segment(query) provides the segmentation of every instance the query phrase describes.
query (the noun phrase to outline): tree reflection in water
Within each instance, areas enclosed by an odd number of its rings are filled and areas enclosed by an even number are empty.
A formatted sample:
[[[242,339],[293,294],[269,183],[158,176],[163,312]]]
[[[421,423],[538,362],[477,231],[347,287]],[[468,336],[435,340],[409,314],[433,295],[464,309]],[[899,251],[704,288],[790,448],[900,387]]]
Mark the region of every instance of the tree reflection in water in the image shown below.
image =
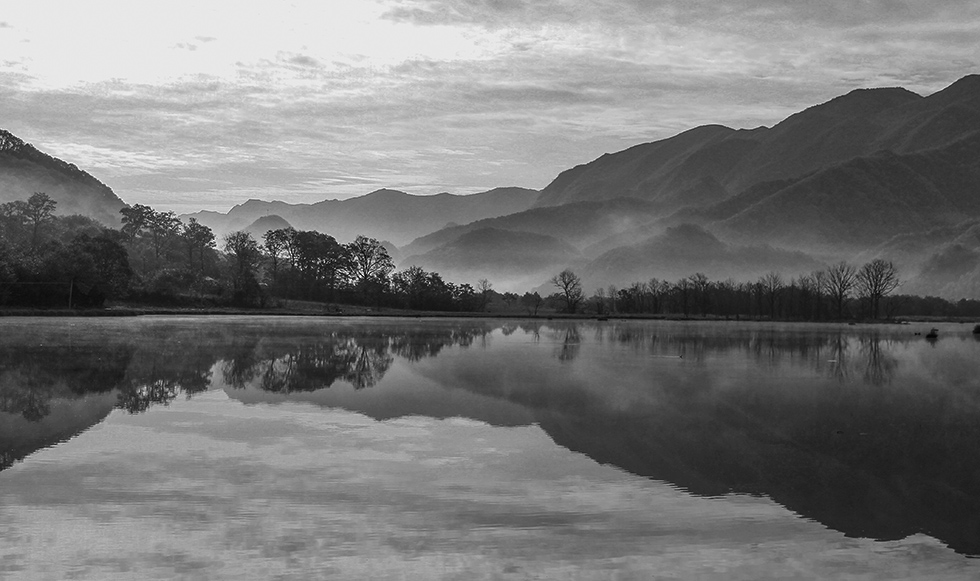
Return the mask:
[[[373,387],[382,380],[397,356],[412,362],[437,355],[448,346],[469,347],[475,339],[486,336],[494,327],[484,322],[471,325],[406,328],[401,333],[381,327],[364,329],[358,328],[343,328],[303,341],[273,339],[253,337],[249,342],[237,343],[233,353],[223,362],[223,376],[226,383],[239,389],[256,383],[262,390],[279,393],[306,392],[328,388],[338,381],[347,382],[357,390]]]
[[[384,327],[345,327],[311,337],[271,336],[256,329],[249,333],[231,332],[226,329],[161,329],[138,343],[121,336],[116,341],[65,348],[52,342],[48,347],[8,345],[0,355],[0,411],[37,422],[49,414],[51,398],[118,390],[118,407],[136,414],[155,404],[166,404],[181,394],[190,395],[207,389],[211,384],[211,368],[220,361],[222,376],[226,383],[239,388],[257,381],[262,390],[279,393],[306,392],[329,387],[341,380],[358,389],[370,388],[382,380],[397,356],[412,362],[436,356],[448,346],[469,347],[478,338],[484,341],[495,328],[507,338],[519,330],[539,342],[543,330],[555,345],[554,358],[570,363],[580,355],[586,323],[529,321],[497,323],[483,321],[434,326],[409,326],[396,330]],[[654,326],[622,325],[591,325],[595,342],[611,341],[631,347],[634,352],[679,357],[697,363],[712,355],[741,351],[769,367],[779,366],[786,357],[801,360],[845,383],[860,360],[862,381],[879,387],[891,383],[899,363],[888,353],[894,339],[884,340],[877,335],[859,337],[859,351],[853,354],[849,337],[840,332],[788,335],[766,330],[728,334],[697,333],[697,329],[659,329]]]
[[[866,362],[863,378],[865,383],[876,386],[883,386],[891,383],[898,363],[894,357],[890,355],[887,349],[882,349],[882,340],[877,334],[861,340],[861,350]]]
[[[114,406],[134,413],[210,387],[214,368],[227,385],[279,395],[327,389],[341,381],[354,389],[329,402],[369,415],[382,407],[386,418],[408,413],[446,417],[456,413],[491,423],[520,407],[522,421],[535,422],[558,444],[633,473],[669,483],[699,495],[763,494],[804,516],[851,535],[890,539],[925,531],[963,552],[980,555],[980,388],[975,372],[976,343],[970,339],[928,349],[895,332],[855,331],[799,325],[773,329],[758,325],[536,321],[319,322],[155,325],[137,335],[122,333],[69,347],[49,337],[27,344],[0,337],[0,414],[43,428],[55,402],[116,390]],[[444,365],[414,365],[431,383],[455,392],[471,392],[481,404],[461,410],[451,409],[457,399],[436,390],[439,405],[420,400],[404,413],[396,406],[414,395],[408,390],[381,407],[368,405],[402,386],[375,389],[399,358],[408,365],[439,356],[451,347],[461,350]],[[0,431],[0,468],[40,447],[65,438],[65,426],[51,426],[50,437],[26,441]],[[931,358],[933,369],[920,367],[929,353],[941,353],[946,359]],[[92,414],[88,426],[101,420],[107,411]]]
[[[34,422],[38,421],[51,412],[49,402],[54,393],[53,382],[44,371],[35,364],[28,364],[16,369],[11,369],[5,366],[4,371],[0,373],[0,412],[22,415],[26,420]]]
[[[829,341],[829,352],[827,361],[830,365],[829,370],[829,374],[839,382],[842,383],[847,381],[849,377],[848,368],[849,370],[848,361],[849,341],[844,335],[839,333]]]
[[[579,332],[579,325],[575,323],[570,323],[561,328],[551,330],[551,340],[555,341],[558,345],[555,355],[559,361],[573,361],[577,356],[581,349],[581,336]]]
[[[240,370],[234,375],[225,374],[226,381],[235,387],[245,387],[257,378],[262,389],[268,391],[282,393],[309,391],[330,387],[338,380],[346,381],[357,389],[371,387],[381,380],[394,360],[386,345],[363,341],[359,344],[355,338],[334,336],[321,342],[294,346],[290,348],[257,350],[247,360],[247,366],[234,359],[225,363],[226,369]],[[242,373],[245,368],[248,372]]]

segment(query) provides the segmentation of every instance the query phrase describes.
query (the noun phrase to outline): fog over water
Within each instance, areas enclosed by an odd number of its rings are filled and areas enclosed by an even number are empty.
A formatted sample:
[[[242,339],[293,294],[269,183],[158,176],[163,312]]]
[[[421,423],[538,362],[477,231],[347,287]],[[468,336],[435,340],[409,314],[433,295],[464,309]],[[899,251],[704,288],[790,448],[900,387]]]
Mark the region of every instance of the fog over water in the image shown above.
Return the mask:
[[[980,380],[976,373],[980,344],[967,325],[940,325],[939,340],[926,340],[916,325],[820,325],[714,322],[244,317],[144,317],[121,319],[0,319],[0,572],[0,578],[130,578],[134,575],[203,578],[304,578],[328,575],[379,578],[846,578],[971,579],[980,573]]]

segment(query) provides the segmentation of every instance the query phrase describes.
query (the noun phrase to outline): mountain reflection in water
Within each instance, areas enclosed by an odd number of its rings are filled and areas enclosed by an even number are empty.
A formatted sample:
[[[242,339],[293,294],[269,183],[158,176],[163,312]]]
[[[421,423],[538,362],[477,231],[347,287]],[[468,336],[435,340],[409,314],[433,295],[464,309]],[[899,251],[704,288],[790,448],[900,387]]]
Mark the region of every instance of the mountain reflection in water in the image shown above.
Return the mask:
[[[980,555],[980,380],[976,369],[980,344],[966,333],[943,332],[941,341],[930,344],[903,328],[718,323],[497,321],[485,320],[330,320],[208,319],[206,325],[192,318],[146,320],[138,324],[77,322],[81,337],[64,337],[64,330],[50,325],[4,334],[0,342],[0,468],[99,422],[115,407],[134,413],[216,386],[245,403],[295,401],[348,409],[379,419],[411,415],[472,418],[500,426],[538,424],[557,444],[638,475],[668,482],[697,495],[716,496],[735,492],[768,496],[794,512],[852,536],[894,540],[923,531],[962,553]],[[401,361],[413,371],[385,382]]]

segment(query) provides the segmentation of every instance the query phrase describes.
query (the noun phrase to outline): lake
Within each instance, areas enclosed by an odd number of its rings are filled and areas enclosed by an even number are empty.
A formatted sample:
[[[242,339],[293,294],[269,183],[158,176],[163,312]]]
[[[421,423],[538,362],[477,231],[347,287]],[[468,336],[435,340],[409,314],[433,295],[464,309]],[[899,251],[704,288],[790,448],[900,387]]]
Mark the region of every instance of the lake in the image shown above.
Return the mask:
[[[0,579],[823,579],[980,579],[980,343],[968,325],[941,324],[937,341],[922,337],[930,325],[839,325],[716,322],[244,317],[31,318],[0,318]]]

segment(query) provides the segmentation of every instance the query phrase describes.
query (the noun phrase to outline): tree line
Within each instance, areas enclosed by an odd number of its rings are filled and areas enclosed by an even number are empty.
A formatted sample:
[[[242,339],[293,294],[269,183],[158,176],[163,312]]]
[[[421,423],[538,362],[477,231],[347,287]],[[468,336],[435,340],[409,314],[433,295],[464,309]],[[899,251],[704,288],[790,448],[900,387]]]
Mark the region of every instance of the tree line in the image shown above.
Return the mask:
[[[259,242],[247,231],[232,232],[219,242],[211,229],[191,218],[184,222],[173,211],[162,212],[138,203],[120,210],[122,227],[114,230],[81,215],[56,216],[56,202],[40,191],[23,200],[0,204],[0,305],[81,307],[103,305],[107,300],[164,305],[201,305],[272,306],[272,301],[296,300],[442,311],[473,311],[485,308],[493,286],[485,278],[475,286],[446,281],[437,272],[428,272],[415,265],[397,272],[390,254],[380,241],[362,235],[344,245],[325,233],[287,229],[269,230]]]
[[[889,318],[902,315],[979,316],[980,302],[967,299],[954,303],[938,298],[895,294],[902,282],[893,263],[878,258],[858,267],[842,261],[825,269],[787,279],[773,271],[751,282],[713,281],[700,272],[673,282],[654,278],[620,288],[610,285],[585,296],[580,277],[567,268],[549,281],[557,291],[543,298],[538,292],[498,293],[486,278],[474,284],[449,282],[439,274],[414,265],[397,271],[384,243],[362,235],[346,244],[325,233],[284,228],[267,231],[259,241],[246,231],[232,232],[219,242],[211,229],[191,218],[184,222],[171,211],[162,212],[138,203],[120,210],[122,227],[114,230],[81,215],[56,216],[56,201],[37,191],[27,199],[0,204],[0,305],[81,307],[100,306],[109,301],[159,305],[271,307],[291,300],[434,311],[465,312],[469,311],[524,312],[535,317],[540,312],[584,313],[597,315],[630,314],[766,318],[788,320],[828,320]]]
[[[669,315],[735,318],[743,317],[809,321],[892,318],[905,315],[956,316],[980,316],[980,301],[963,299],[955,303],[936,297],[920,297],[895,293],[904,284],[894,263],[878,258],[858,267],[843,260],[827,268],[787,279],[780,273],[772,271],[750,282],[732,280],[712,281],[701,272],[671,282],[653,277],[648,281],[637,281],[623,288],[612,285],[596,289],[591,296],[586,296],[579,276],[568,268],[552,277],[549,283],[558,290],[544,301],[564,313]]]

